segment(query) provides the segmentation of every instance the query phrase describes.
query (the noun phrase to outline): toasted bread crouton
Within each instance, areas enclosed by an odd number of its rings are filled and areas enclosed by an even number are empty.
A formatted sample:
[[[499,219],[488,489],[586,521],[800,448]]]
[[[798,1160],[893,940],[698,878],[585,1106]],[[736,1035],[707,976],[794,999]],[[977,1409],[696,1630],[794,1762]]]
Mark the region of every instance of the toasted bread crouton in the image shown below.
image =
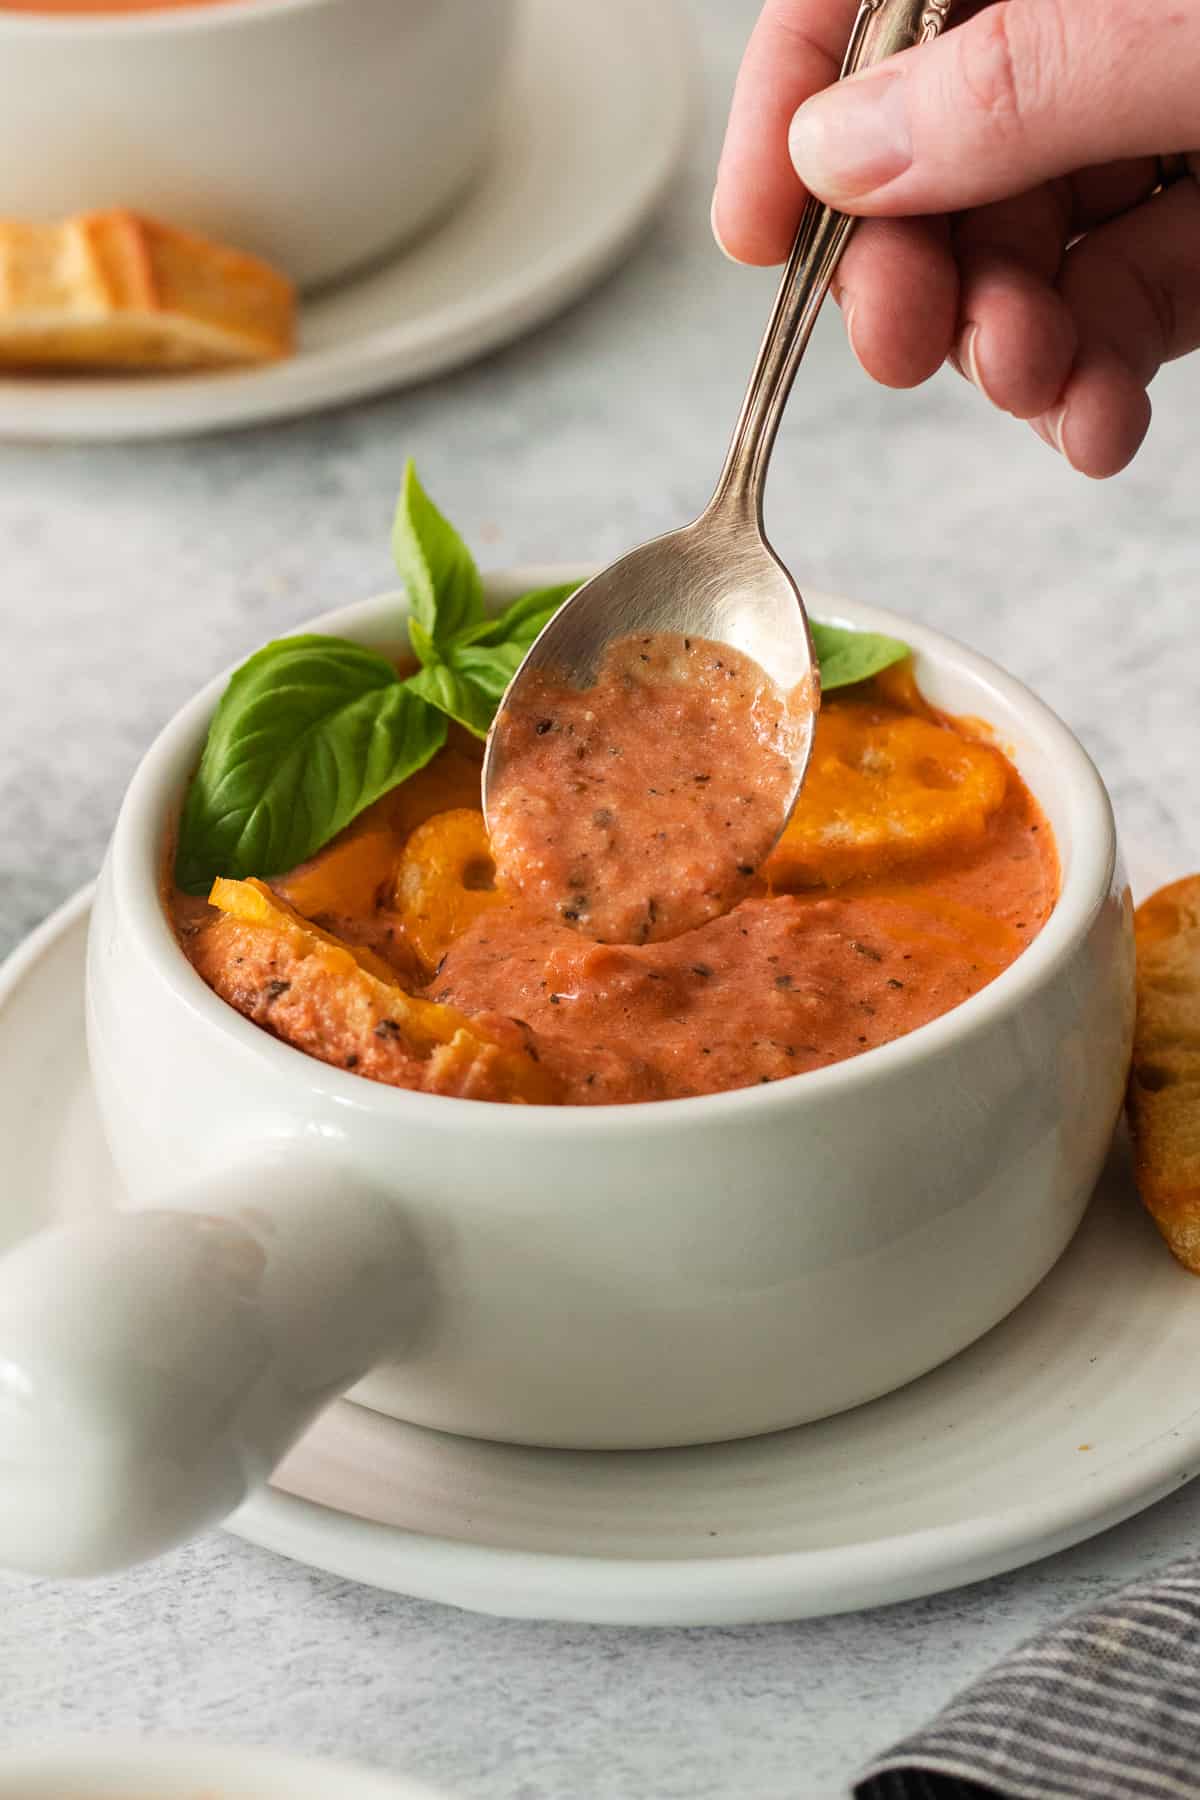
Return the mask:
[[[294,334],[294,291],[289,280],[257,258],[120,209],[80,216],[55,224],[0,220],[0,367],[13,369],[159,371],[220,368],[276,360],[291,353]]]
[[[217,879],[209,903],[222,915],[197,933],[188,952],[199,973],[218,995],[264,1029],[310,1055],[376,1081],[430,1093],[517,1103],[554,1103],[559,1086],[539,1065],[516,1022],[496,1019],[489,1031],[452,1007],[407,994],[394,971],[368,948],[343,942],[302,917],[262,881]]]
[[[1137,1017],[1127,1110],[1134,1139],[1136,1181],[1146,1206],[1174,1255],[1193,1272],[1200,1273],[1200,874],[1167,885],[1144,902],[1135,915],[1137,962]]]

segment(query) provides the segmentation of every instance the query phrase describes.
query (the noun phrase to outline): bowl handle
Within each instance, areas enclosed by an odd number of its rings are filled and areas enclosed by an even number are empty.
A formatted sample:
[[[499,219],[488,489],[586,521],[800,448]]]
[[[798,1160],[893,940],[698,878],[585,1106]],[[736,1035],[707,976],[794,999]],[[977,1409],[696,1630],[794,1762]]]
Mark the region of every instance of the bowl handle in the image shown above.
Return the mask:
[[[320,1144],[307,1143],[220,1178],[160,1210],[122,1212],[43,1232],[0,1259],[0,1567],[43,1575],[92,1575],[117,1569],[171,1548],[227,1516],[270,1472],[319,1411],[385,1355],[402,1353],[421,1327],[429,1290],[402,1206],[330,1164]]]

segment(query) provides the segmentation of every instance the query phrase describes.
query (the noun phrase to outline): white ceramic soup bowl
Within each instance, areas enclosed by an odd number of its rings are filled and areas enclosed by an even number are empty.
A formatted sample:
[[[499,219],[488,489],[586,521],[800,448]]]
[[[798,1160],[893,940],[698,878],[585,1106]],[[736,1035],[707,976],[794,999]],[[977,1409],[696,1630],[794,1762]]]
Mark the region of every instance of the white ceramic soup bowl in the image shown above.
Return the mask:
[[[170,10],[76,15],[0,11],[0,216],[49,218],[115,204],[143,210],[263,255],[305,286],[330,280],[375,258],[437,217],[471,178],[486,144],[513,21],[515,0],[225,0]]]
[[[160,892],[171,823],[224,681],[213,682],[161,733],[131,782],[102,874],[93,917],[87,978],[90,1058],[105,1128],[135,1212],[36,1238],[0,1265],[0,1564],[50,1572],[98,1570],[156,1552],[234,1509],[334,1394],[445,1431],[553,1447],[663,1447],[767,1432],[845,1409],[900,1386],[951,1356],[1007,1315],[1048,1271],[1075,1231],[1106,1150],[1123,1092],[1132,1025],[1132,930],[1109,802],[1093,765],[1065,727],[1018,683],[958,645],[876,608],[815,599],[816,615],[909,638],[923,689],[938,706],[990,721],[1049,815],[1063,863],[1062,896],[1045,928],[1013,966],[963,1006],[898,1041],[823,1071],[710,1097],[604,1108],[518,1107],[423,1095],[375,1084],[307,1057],[243,1019],[205,986],[177,947]],[[379,646],[400,641],[402,603],[392,595],[330,615],[313,626]],[[565,574],[536,568],[491,582],[497,602]]]

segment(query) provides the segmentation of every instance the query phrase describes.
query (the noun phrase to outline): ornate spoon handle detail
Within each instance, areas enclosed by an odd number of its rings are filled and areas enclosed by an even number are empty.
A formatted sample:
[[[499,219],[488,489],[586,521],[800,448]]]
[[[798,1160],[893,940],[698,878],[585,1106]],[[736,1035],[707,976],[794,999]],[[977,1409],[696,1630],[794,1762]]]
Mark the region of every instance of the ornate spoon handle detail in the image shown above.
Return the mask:
[[[779,422],[793,382],[839,260],[856,221],[811,197],[806,203],[790,257],[783,276],[721,474],[708,511],[731,505],[751,511],[761,527],[762,487]],[[932,41],[944,27],[953,0],[861,0],[839,79],[858,73],[919,42]]]
[[[927,42],[937,37],[946,23],[950,9],[951,0],[930,0],[921,19],[921,28],[918,42]]]

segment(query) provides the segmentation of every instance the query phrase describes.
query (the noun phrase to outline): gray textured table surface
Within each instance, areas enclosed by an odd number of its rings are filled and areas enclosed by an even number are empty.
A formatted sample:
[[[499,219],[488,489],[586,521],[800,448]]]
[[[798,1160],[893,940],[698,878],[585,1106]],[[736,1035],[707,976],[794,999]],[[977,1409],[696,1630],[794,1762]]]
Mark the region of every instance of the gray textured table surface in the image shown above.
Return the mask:
[[[667,213],[627,265],[583,304],[536,337],[446,380],[306,423],[187,444],[127,449],[0,448],[0,950],[6,948],[95,870],[125,781],[149,737],[201,679],[270,634],[388,583],[388,519],[404,455],[414,453],[429,487],[491,563],[604,557],[689,515],[707,492],[770,295],[771,278],[729,268],[711,246],[706,221],[721,115],[753,0],[697,0],[707,110]],[[1030,1629],[1193,1544],[1200,1521],[1200,1487],[1071,1553],[969,1590],[868,1615],[757,1629],[629,1632],[498,1622],[369,1592],[215,1535],[150,1569],[80,1588],[0,1579],[0,1742],[62,1729],[127,1728],[245,1738],[352,1756],[421,1775],[474,1800],[836,1794],[862,1756],[917,1720]],[[828,318],[810,355],[777,455],[768,506],[776,543],[807,583],[898,605],[1004,659],[1077,728],[1107,777],[1125,827],[1171,866],[1200,863],[1200,810],[1196,809],[1200,357],[1160,378],[1153,438],[1132,471],[1111,485],[1091,486],[948,375],[912,396],[880,392],[858,372]]]

